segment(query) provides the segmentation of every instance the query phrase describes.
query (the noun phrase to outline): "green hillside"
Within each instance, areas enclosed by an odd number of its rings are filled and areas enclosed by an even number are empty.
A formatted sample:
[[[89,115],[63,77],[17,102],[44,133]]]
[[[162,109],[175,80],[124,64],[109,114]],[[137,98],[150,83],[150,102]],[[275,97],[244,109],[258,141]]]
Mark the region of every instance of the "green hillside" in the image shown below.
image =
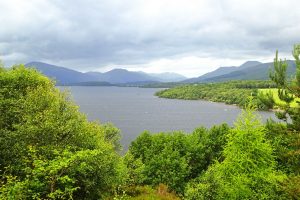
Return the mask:
[[[195,83],[200,82],[204,83],[209,82],[223,82],[233,80],[269,80],[269,72],[271,68],[272,70],[273,63],[263,63],[253,62],[252,65],[242,65],[238,67],[232,68],[234,67],[228,67],[228,70],[225,70],[224,67],[220,69],[220,68],[214,71],[204,75],[197,78],[189,79],[183,82],[190,83]],[[287,75],[290,76],[295,73],[296,69],[295,65],[296,66],[294,61],[288,60],[287,62],[289,67],[287,69]]]

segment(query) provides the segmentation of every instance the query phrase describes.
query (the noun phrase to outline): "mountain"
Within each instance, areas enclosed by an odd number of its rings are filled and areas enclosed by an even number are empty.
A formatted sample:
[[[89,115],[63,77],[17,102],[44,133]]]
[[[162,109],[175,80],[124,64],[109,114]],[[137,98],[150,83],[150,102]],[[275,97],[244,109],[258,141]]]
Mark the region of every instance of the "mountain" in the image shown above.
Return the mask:
[[[155,78],[145,73],[135,72],[130,71],[123,69],[114,69],[112,70],[104,73],[96,72],[87,72],[86,74],[90,75],[97,78],[99,80],[107,82],[114,84],[128,83],[135,82],[154,81],[155,81]]]
[[[256,61],[248,61],[244,63],[238,67],[238,70],[245,69],[249,67],[256,66],[263,63]]]
[[[40,62],[30,62],[24,66],[35,68],[42,73],[51,78],[56,80],[57,84],[62,85],[95,85],[120,84],[135,83],[143,84],[141,83],[165,82],[173,82],[186,79],[184,76],[174,73],[150,74],[143,72],[139,72],[129,71],[125,69],[114,69],[110,71],[104,73],[98,72],[90,72],[84,73],[73,70],[67,68],[49,64]]]
[[[203,75],[199,77],[185,80],[184,82],[188,83],[203,82],[219,82],[231,80],[265,80],[269,79],[269,73],[270,69],[273,69],[273,64],[272,62],[268,63],[262,63],[255,61],[249,61],[245,63],[238,67],[221,67],[214,71]],[[288,75],[290,75],[294,73],[296,69],[294,61],[289,60],[287,61],[289,66],[287,70]]]
[[[112,83],[116,83],[118,84],[123,83],[127,83],[158,82],[174,82],[181,81],[186,79],[186,77],[176,73],[167,72],[165,73],[148,73],[150,74],[140,71],[138,72],[130,71],[123,69],[114,69],[105,73],[95,72],[89,72],[85,73],[88,74],[97,78],[100,80]]]
[[[31,62],[26,64],[26,66],[32,66],[47,76],[56,80],[58,85],[107,85],[114,84],[137,85],[162,82],[174,82],[181,81],[184,83],[207,82],[218,82],[232,80],[264,80],[269,79],[269,70],[273,68],[273,63],[262,63],[255,61],[249,61],[237,67],[232,66],[230,67],[221,67],[214,71],[205,74],[199,77],[190,79],[183,80],[185,77],[174,73],[148,74],[144,72],[139,72],[129,71],[125,69],[114,69],[105,73],[95,72],[90,72],[84,73],[62,67],[40,62]],[[288,76],[295,72],[295,65],[294,61],[288,60]]]
[[[99,72],[95,72],[91,71],[92,72],[88,72],[84,73],[86,74],[97,79],[98,80],[102,80],[105,75],[103,73]]]
[[[57,84],[64,84],[62,85],[68,84],[82,82],[93,81],[97,81],[97,79],[90,75],[73,70],[67,68],[49,64],[40,62],[32,62],[25,64],[25,66],[30,67],[32,67],[36,69],[48,77],[53,79],[56,80]]]
[[[164,73],[150,73],[149,75],[158,79],[158,81],[165,82],[175,82],[182,81],[186,79],[188,79],[184,76],[176,73],[166,72]]]
[[[237,70],[237,67],[231,66],[233,67],[221,67],[215,70],[216,71],[209,72],[199,77],[187,79],[182,82],[184,82],[188,83],[199,82],[205,81],[207,79],[218,76],[226,74],[234,71]]]
[[[268,80],[269,78],[269,73],[273,68],[273,63],[271,62],[269,63],[264,63],[250,67],[240,69],[230,73],[219,76],[214,77],[204,80],[207,82],[219,82],[231,80]],[[296,70],[296,66],[294,61],[288,60],[288,65],[287,72],[288,76],[292,75]]]

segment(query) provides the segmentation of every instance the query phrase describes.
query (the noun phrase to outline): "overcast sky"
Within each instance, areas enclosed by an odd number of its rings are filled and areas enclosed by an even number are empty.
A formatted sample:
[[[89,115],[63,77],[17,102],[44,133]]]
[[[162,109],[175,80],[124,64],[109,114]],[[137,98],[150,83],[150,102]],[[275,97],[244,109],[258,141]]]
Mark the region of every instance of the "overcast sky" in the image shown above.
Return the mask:
[[[300,4],[298,0],[176,0],[0,0],[0,58],[7,66],[16,63],[26,63],[32,61],[41,61],[70,68],[81,71],[106,71],[116,67],[125,68],[132,71],[161,72],[167,71],[180,73],[189,77],[197,76],[213,70],[221,66],[239,65],[248,60],[272,61],[276,49],[280,50],[280,56],[290,58],[293,43],[300,43]]]

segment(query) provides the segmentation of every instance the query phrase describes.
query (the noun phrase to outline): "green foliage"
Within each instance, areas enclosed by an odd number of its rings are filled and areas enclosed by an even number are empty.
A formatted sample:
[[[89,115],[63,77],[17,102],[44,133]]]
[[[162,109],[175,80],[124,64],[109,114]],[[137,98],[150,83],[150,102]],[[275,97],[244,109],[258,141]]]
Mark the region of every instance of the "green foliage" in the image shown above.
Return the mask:
[[[81,188],[85,185],[84,182],[93,180],[87,178],[88,174],[93,172],[95,165],[94,161],[99,162],[100,160],[95,161],[95,158],[101,158],[104,154],[98,150],[87,150],[72,152],[68,150],[64,150],[63,152],[56,151],[52,152],[55,156],[53,160],[50,160],[39,155],[33,147],[29,147],[29,156],[24,161],[27,166],[23,169],[26,174],[25,178],[21,180],[8,181],[9,185],[4,185],[2,189],[1,188],[3,197],[12,197],[18,199],[36,199],[40,198],[47,199],[69,199],[75,196],[79,197],[80,196],[84,197],[87,191],[92,191],[94,188]],[[107,166],[106,172],[109,173],[111,166]],[[101,191],[101,183],[96,185]],[[14,193],[18,187],[17,197]],[[92,187],[94,186],[86,184],[87,186]],[[102,166],[98,162],[97,166]],[[83,182],[79,185],[77,182]],[[107,188],[103,186],[102,190]],[[92,181],[98,181],[97,179]],[[77,195],[73,193],[78,193]]]
[[[105,124],[102,126],[102,130],[101,130],[103,133],[105,141],[106,141],[112,144],[115,151],[121,151],[122,149],[120,142],[121,137],[120,132],[121,131],[112,124],[110,123],[107,124]]]
[[[149,186],[138,186],[126,188],[121,194],[118,194],[112,199],[117,200],[180,200],[180,198],[174,193],[169,191],[167,186],[163,184],[159,184],[155,189]]]
[[[0,59],[0,73],[5,71],[4,65],[2,61]]]
[[[260,89],[258,90],[259,94],[260,94],[264,97],[262,98],[270,98],[272,96],[272,99],[269,100],[273,101],[272,104],[273,104],[273,108],[278,109],[278,105],[280,105],[282,107],[287,103],[285,102],[280,100],[278,94],[278,89],[272,88],[274,89]],[[297,108],[297,102],[298,100],[299,102],[300,98],[295,98],[293,102],[291,102],[290,106],[295,108],[296,106]],[[266,96],[270,96],[270,97],[266,97]],[[263,101],[262,103],[264,103]]]
[[[273,154],[277,164],[277,168],[284,172],[289,173],[293,170],[288,155],[287,157],[289,150],[290,152],[290,146],[289,144],[291,143],[292,139],[285,124],[281,123],[277,123],[272,120],[268,120],[266,124],[266,137],[271,143],[274,148]]]
[[[183,85],[183,83],[179,82],[159,82],[157,83],[153,83],[147,84],[137,85],[138,87],[145,88],[171,88],[181,85]]]
[[[184,133],[176,132],[172,134],[159,133],[161,134],[152,135],[151,136],[149,132],[145,132],[137,138],[132,144],[129,151],[133,156],[136,160],[141,160],[144,165],[142,173],[144,178],[143,184],[149,184],[155,186],[161,183],[167,184],[170,188],[178,192],[183,192],[184,188],[184,183],[189,172],[188,164],[188,160],[189,156],[187,150],[186,139]]]
[[[270,76],[271,80],[273,80],[277,85],[278,86],[279,86],[281,90],[282,88],[283,87],[287,85],[287,81],[286,72],[288,66],[286,61],[279,60],[278,57],[278,51],[276,51],[276,55],[275,56],[273,66],[274,64],[274,72],[270,72]]]
[[[60,92],[49,79],[32,69],[27,69],[21,65],[0,73],[0,174],[2,178],[1,187],[1,194],[3,198],[20,199],[37,199],[41,198],[64,199],[68,198],[83,199],[99,199],[111,194],[118,184],[122,184],[124,169],[119,156],[115,150],[120,149],[119,138],[119,130],[111,125],[102,125],[92,122],[88,122],[85,116],[78,111],[78,107],[71,101],[68,94]]]
[[[142,185],[144,181],[145,183],[146,178],[144,174],[143,174],[145,170],[145,166],[141,159],[142,158],[134,158],[134,157],[130,151],[128,151],[124,157],[124,163],[126,164],[127,168],[127,185],[131,186],[132,185]]]
[[[72,103],[68,93],[61,93],[50,80],[32,69],[27,69],[21,65],[9,69],[0,68],[0,199],[103,199],[107,198],[122,199],[179,199],[172,191],[189,199],[296,199],[300,197],[299,182],[299,126],[298,122],[299,107],[290,107],[292,100],[299,96],[300,61],[296,59],[297,69],[296,75],[291,82],[286,79],[284,62],[279,61],[276,54],[275,71],[272,77],[279,89],[279,98],[286,103],[279,114],[288,123],[282,124],[269,121],[264,127],[249,106],[238,119],[233,130],[225,124],[208,129],[201,127],[196,129],[190,134],[178,132],[151,134],[145,131],[133,142],[125,156],[121,159],[117,152],[121,150],[120,141],[120,131],[111,124],[100,125],[94,122],[88,122],[85,116],[78,111],[78,107]],[[253,96],[252,103],[256,107],[268,109],[276,103],[271,93],[265,96],[257,92],[259,88],[275,87],[270,82],[250,81],[242,82],[234,81],[225,83],[186,85],[159,92],[158,95],[170,98],[203,99],[226,102],[231,104],[248,105],[248,96]],[[294,56],[299,57],[299,48],[294,49]]]
[[[300,182],[300,177],[299,175],[293,176],[293,175],[291,176],[287,179],[284,181],[283,186],[284,191],[288,193],[290,199],[294,199],[296,200],[300,199],[300,186],[299,188]]]
[[[187,182],[199,176],[202,172],[206,170],[211,163],[215,160],[222,160],[221,153],[226,143],[226,136],[229,131],[229,127],[224,124],[223,125],[214,127],[209,130],[202,128],[198,128],[191,134],[185,134],[180,132],[166,133],[161,133],[152,135],[148,132],[143,133],[134,141],[133,141],[125,158],[129,173],[130,185],[143,184],[147,184],[155,186],[162,183],[167,185],[171,189],[182,195]]]
[[[190,159],[189,163],[191,170],[189,177],[189,180],[197,177],[208,168],[208,166],[212,164],[215,160],[222,161],[223,159],[222,152],[227,142],[227,136],[230,131],[228,124],[223,124],[218,126],[214,126],[208,130],[204,128],[198,128],[194,130],[192,134],[188,135],[188,150],[190,153]]]
[[[286,103],[282,105],[278,104],[282,111],[278,114],[279,118],[284,120],[287,122],[290,117],[292,123],[288,123],[289,127],[297,131],[300,131],[300,101],[297,100],[296,102],[298,105],[294,107],[290,106],[296,97],[299,98],[300,96],[300,61],[299,57],[300,53],[299,49],[300,45],[295,45],[294,48],[293,55],[295,59],[296,65],[296,73],[290,82],[287,77],[286,72],[288,66],[286,61],[279,60],[278,55],[278,51],[276,51],[276,55],[274,59],[274,71],[270,73],[270,78],[276,85],[278,89],[278,96],[281,101]]]
[[[270,78],[275,84],[277,89],[272,89],[273,90],[268,89],[269,93],[266,93],[266,90],[260,90],[261,92],[258,96],[261,102],[267,107],[274,107],[279,110],[275,113],[277,118],[283,120],[286,124],[276,123],[273,121],[269,121],[266,125],[267,133],[267,137],[273,146],[274,148],[274,153],[277,164],[277,168],[283,171],[288,175],[288,179],[285,180],[283,185],[284,190],[289,194],[289,198],[294,199],[300,196],[299,184],[295,184],[299,180],[298,176],[300,172],[299,170],[300,162],[300,144],[299,140],[300,136],[299,132],[300,130],[300,107],[299,103],[300,87],[300,63],[299,59],[300,51],[300,45],[295,45],[294,48],[293,55],[295,59],[296,67],[296,74],[292,78],[288,77],[287,72],[289,66],[287,61],[278,58],[278,51],[276,51],[274,62],[274,69],[270,73]],[[278,93],[274,95],[274,90]]]
[[[290,81],[287,77],[286,72],[288,66],[286,61],[279,60],[277,50],[274,62],[274,71],[270,73],[270,78],[276,85],[278,89],[278,96],[281,102],[276,104],[280,109],[276,114],[277,117],[285,122],[286,124],[284,131],[277,131],[271,126],[271,130],[276,133],[276,137],[271,137],[274,144],[278,144],[278,153],[279,167],[284,169],[288,173],[289,177],[285,182],[284,187],[286,191],[290,196],[292,198],[296,199],[300,197],[300,191],[299,180],[300,168],[299,170],[300,162],[300,100],[299,102],[300,94],[300,48],[300,44],[296,44],[298,45],[294,45],[293,56],[295,58],[296,68],[296,72]]]
[[[265,109],[263,110],[268,110],[273,108],[275,104],[275,100],[273,94],[273,92],[271,91],[264,92],[264,93],[259,91],[257,96],[258,100],[262,103],[261,108]]]
[[[282,182],[284,180],[285,176],[275,170],[275,162],[271,145],[265,140],[265,130],[259,119],[251,112],[253,111],[247,109],[239,118],[235,124],[235,127],[229,135],[228,142],[223,152],[224,154],[224,161],[218,162],[211,166],[205,174],[199,178],[198,182],[191,183],[187,189],[186,194],[187,199],[277,199],[281,198],[281,192],[278,186],[278,182]]]
[[[268,81],[229,81],[231,82],[218,83],[196,84],[192,84],[180,86],[173,88],[160,91],[156,93],[157,96],[166,98],[185,99],[195,100],[200,99],[208,100],[218,102],[223,102],[229,104],[235,104],[241,107],[245,107],[247,104],[247,99],[251,96],[255,97],[254,101],[259,109],[267,109],[257,96],[257,88],[268,88],[276,86]]]

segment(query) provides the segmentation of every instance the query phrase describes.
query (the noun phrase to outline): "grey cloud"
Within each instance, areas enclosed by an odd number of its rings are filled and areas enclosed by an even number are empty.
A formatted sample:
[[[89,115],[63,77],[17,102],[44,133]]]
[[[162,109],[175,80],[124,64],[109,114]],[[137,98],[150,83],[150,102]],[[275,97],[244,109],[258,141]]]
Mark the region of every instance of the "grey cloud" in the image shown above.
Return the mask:
[[[12,0],[13,3],[6,3],[3,9],[8,7],[15,12],[2,11],[0,6],[0,22],[9,22],[6,29],[0,29],[0,49],[3,60],[8,63],[19,62],[27,62],[35,60],[66,64],[70,66],[83,67],[90,69],[108,65],[128,65],[148,63],[158,59],[179,57],[188,55],[204,57],[238,59],[259,56],[269,56],[278,48],[286,53],[290,51],[292,44],[300,41],[300,35],[292,33],[300,30],[300,14],[294,7],[295,0],[279,1],[251,1],[252,3],[246,3],[232,0],[224,1],[217,0],[209,1],[193,0],[189,1],[177,0],[172,1],[162,0],[153,1],[153,6],[149,2],[145,5],[145,1],[133,0],[124,1],[113,0],[63,1],[59,0],[51,1],[28,1],[28,7],[15,9],[13,7],[18,7],[17,0]]]

